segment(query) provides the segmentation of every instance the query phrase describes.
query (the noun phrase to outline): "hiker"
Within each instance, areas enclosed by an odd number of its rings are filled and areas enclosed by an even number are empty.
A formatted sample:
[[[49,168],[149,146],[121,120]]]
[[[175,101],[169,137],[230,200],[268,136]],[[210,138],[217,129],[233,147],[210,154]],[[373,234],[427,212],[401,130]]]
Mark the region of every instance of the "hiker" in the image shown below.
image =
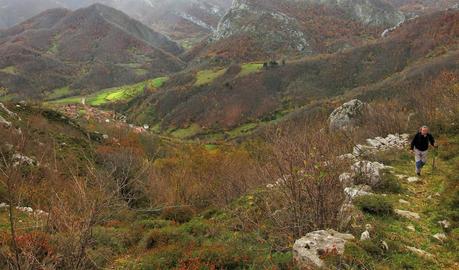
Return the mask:
[[[429,145],[429,142],[435,148],[435,140],[433,136],[429,132],[429,128],[426,126],[422,126],[419,131],[414,137],[411,144],[410,150],[414,153],[415,157],[416,167],[416,173],[419,177],[421,174],[421,170],[427,161],[427,157]]]

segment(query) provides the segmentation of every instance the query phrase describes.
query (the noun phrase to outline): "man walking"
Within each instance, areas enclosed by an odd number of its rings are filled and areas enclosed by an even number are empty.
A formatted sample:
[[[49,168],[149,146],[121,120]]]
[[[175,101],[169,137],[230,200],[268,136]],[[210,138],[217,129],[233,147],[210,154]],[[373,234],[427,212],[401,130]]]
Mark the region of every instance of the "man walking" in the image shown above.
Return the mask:
[[[429,128],[426,126],[422,126],[419,131],[414,137],[411,143],[411,148],[410,146],[411,151],[415,153],[416,169],[416,173],[419,177],[421,174],[421,170],[427,161],[427,157],[429,145],[429,143],[434,147],[436,147],[434,138],[429,132]]]

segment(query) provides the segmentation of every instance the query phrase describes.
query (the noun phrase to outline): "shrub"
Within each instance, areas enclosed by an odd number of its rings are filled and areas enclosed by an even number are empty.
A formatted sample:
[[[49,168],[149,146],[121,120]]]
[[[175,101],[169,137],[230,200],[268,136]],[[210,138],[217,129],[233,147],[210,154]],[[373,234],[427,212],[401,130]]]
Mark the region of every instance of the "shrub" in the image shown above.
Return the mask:
[[[159,229],[155,229],[150,232],[146,237],[143,242],[143,247],[146,249],[150,249],[168,245],[179,242],[179,243],[184,244],[187,238],[185,234],[182,233],[172,226],[167,228]]]
[[[355,204],[363,211],[370,214],[382,216],[389,215],[393,214],[393,204],[386,197],[377,195],[366,195],[368,196],[363,196],[359,197],[355,200]]]
[[[182,207],[172,207],[166,208],[162,211],[161,216],[164,219],[168,220],[172,220],[179,223],[184,223],[189,221],[193,218],[194,214],[194,209],[190,207],[186,206]]]
[[[138,225],[144,229],[159,229],[172,225],[172,221],[159,219],[146,219],[135,222],[137,223],[135,224]]]
[[[373,187],[375,191],[393,193],[401,193],[402,191],[402,186],[397,178],[392,174],[386,171],[383,171],[381,175],[381,181]]]

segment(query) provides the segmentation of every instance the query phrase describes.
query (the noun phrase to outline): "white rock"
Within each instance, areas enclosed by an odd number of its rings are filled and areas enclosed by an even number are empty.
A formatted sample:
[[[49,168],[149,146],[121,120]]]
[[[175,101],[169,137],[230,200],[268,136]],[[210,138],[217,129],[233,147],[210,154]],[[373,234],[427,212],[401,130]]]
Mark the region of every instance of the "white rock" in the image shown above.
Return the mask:
[[[344,173],[343,173],[339,176],[339,180],[343,185],[345,187],[349,187],[353,185],[353,179],[351,174],[346,172]]]
[[[385,241],[381,241],[381,245],[384,250],[388,251],[389,250],[389,246],[388,245]]]
[[[363,160],[364,161],[359,161],[353,164],[351,168],[355,176],[363,177],[367,178],[367,184],[375,185],[379,183],[381,179],[380,174],[380,170],[385,168],[384,164],[377,162],[375,162]]]
[[[438,241],[442,242],[447,240],[447,238],[446,234],[442,233],[438,233],[434,235],[433,234],[433,238],[437,239]]]
[[[400,216],[404,217],[408,219],[416,220],[420,219],[420,215],[417,213],[404,210],[396,209],[395,208],[394,212]]]
[[[9,207],[9,205],[5,203],[0,203],[0,209]]]
[[[341,106],[334,110],[329,117],[330,127],[331,130],[337,129],[346,130],[351,129],[357,125],[363,114],[365,108],[365,104],[361,101],[356,99],[354,99],[345,103]]]
[[[373,195],[374,194],[370,192],[372,188],[367,185],[357,185],[359,186],[348,187],[344,189],[345,194],[349,197],[348,198],[352,200],[353,199],[360,196],[371,195]]]
[[[11,127],[12,123],[11,125],[11,122],[7,121],[6,119],[1,116],[0,117],[0,124],[7,128]]]
[[[408,177],[407,179],[408,183],[413,183],[420,182],[421,180],[420,178],[416,177]]]
[[[406,205],[410,205],[410,202],[407,201],[402,199],[399,199],[399,203],[406,204]]]
[[[412,225],[408,225],[406,228],[411,231],[416,231],[415,227]]]
[[[433,255],[432,254],[417,248],[409,246],[406,246],[407,249],[419,256],[425,258],[433,258]]]
[[[319,230],[307,234],[303,237],[295,241],[293,248],[293,255],[295,260],[301,268],[310,269],[320,268],[324,266],[324,262],[320,257],[326,253],[333,252],[339,255],[343,255],[346,241],[353,240],[354,236],[350,234],[345,234],[339,233],[333,230]]]
[[[365,230],[361,235],[360,240],[362,241],[371,239],[370,238],[370,234],[368,230]]]
[[[448,220],[443,220],[438,222],[442,227],[444,229],[450,229],[448,228],[452,225],[451,224]]]
[[[39,164],[35,159],[28,157],[19,153],[15,153],[12,157],[13,165],[16,166],[24,164],[26,164],[30,166],[38,166]]]

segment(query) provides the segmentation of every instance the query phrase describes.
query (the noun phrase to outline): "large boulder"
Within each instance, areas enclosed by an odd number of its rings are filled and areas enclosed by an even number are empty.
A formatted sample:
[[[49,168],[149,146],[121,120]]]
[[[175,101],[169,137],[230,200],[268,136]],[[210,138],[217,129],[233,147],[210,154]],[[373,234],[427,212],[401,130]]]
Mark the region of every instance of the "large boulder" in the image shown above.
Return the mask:
[[[295,241],[293,248],[293,253],[295,261],[296,261],[301,269],[315,269],[324,267],[324,263],[321,257],[326,254],[343,255],[346,241],[355,239],[353,235],[340,233],[333,230],[319,230],[307,234],[303,237]]]
[[[334,110],[331,114],[329,118],[330,125],[330,129],[335,129],[348,130],[353,128],[357,126],[360,122],[365,109],[365,103],[357,99],[355,99],[345,103],[341,106]]]
[[[363,160],[354,163],[351,168],[353,177],[357,180],[358,184],[365,184],[369,185],[373,187],[377,185],[381,181],[380,170],[381,170],[387,167],[384,164],[377,162]]]

